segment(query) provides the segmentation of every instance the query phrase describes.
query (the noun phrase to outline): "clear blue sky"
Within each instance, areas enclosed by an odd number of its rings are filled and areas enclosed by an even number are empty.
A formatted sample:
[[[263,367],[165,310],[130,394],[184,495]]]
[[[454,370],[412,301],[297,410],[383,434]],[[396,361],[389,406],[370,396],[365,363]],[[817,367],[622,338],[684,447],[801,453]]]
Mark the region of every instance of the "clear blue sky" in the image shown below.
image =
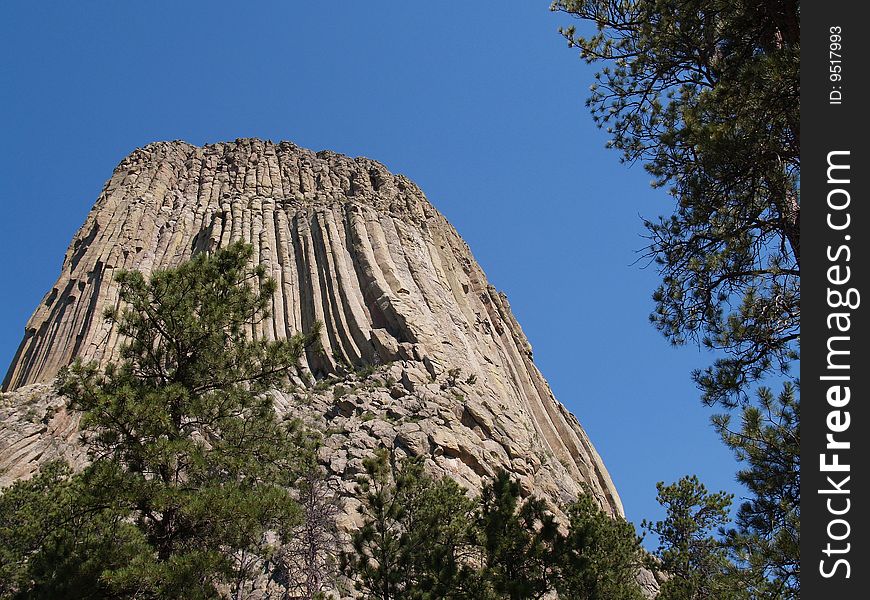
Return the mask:
[[[652,216],[669,211],[668,195],[651,189],[643,168],[619,165],[617,153],[604,149],[605,135],[594,127],[583,103],[593,74],[555,31],[570,19],[549,12],[547,1],[482,2],[100,2],[52,3],[6,0],[0,7],[0,198],[2,204],[0,282],[0,368],[5,372],[22,337],[25,321],[57,277],[66,248],[116,164],[132,150],[155,140],[181,139],[197,144],[247,137],[289,140],[305,147],[371,157],[414,180],[461,233],[494,285],[505,292],[535,351],[535,359],[557,396],[582,422],[612,474],[631,521],[658,517],[654,483],[695,472],[712,488],[740,492],[734,481],[736,464],[707,422],[712,410],[702,407],[688,373],[711,359],[694,348],[673,349],[647,322],[657,273],[634,262],[644,244],[640,215]]]

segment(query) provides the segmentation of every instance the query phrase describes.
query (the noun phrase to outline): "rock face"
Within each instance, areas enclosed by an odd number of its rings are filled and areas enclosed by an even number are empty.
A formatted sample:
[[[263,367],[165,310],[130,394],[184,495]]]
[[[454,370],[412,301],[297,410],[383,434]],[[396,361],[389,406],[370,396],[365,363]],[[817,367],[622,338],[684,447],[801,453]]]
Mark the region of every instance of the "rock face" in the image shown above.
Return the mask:
[[[532,351],[504,296],[492,287],[458,234],[412,182],[372,160],[305,150],[290,143],[241,140],[199,147],[180,142],[155,143],[132,153],[117,167],[66,254],[61,275],[28,322],[24,338],[3,383],[4,393],[0,406],[0,485],[31,474],[42,461],[61,455],[78,464],[86,459],[76,441],[76,415],[69,415],[49,385],[59,370],[77,357],[105,362],[117,354],[120,339],[100,315],[119,301],[113,274],[123,268],[150,271],[179,264],[195,254],[240,238],[254,245],[256,257],[278,284],[271,319],[261,324],[255,335],[273,339],[308,330],[318,321],[323,322],[322,353],[309,353],[304,360],[318,382],[292,393],[274,393],[278,411],[300,414],[325,432],[324,463],[348,492],[345,519],[356,519],[351,485],[365,458],[378,445],[425,457],[434,473],[447,473],[472,490],[501,466],[518,476],[525,491],[559,502],[572,500],[586,484],[606,510],[621,515],[622,506],[607,471],[579,423],[555,398],[532,360]]]

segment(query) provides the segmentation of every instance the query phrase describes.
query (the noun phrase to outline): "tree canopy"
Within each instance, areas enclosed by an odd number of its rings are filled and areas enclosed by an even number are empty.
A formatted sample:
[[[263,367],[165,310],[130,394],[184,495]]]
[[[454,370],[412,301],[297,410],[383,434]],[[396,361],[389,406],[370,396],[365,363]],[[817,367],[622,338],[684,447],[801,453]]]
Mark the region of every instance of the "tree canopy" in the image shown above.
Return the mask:
[[[106,314],[125,341],[119,360],[104,367],[77,362],[58,376],[57,391],[67,397],[71,408],[80,411],[91,463],[77,476],[58,466],[47,467],[31,482],[23,482],[2,495],[3,508],[10,506],[14,532],[51,531],[48,536],[25,536],[18,542],[14,591],[22,596],[69,594],[80,597],[210,598],[225,588],[238,597],[252,581],[275,539],[286,539],[300,519],[300,510],[290,490],[311,447],[297,424],[277,418],[268,391],[287,384],[306,346],[315,342],[318,331],[277,341],[255,340],[251,326],[268,315],[274,284],[264,276],[263,267],[251,267],[252,248],[238,243],[210,254],[202,254],[176,268],[145,275],[127,270],[117,275],[121,308]],[[50,558],[60,567],[44,570]]]
[[[660,267],[663,283],[654,296],[656,307],[650,319],[676,345],[695,339],[724,354],[712,366],[694,374],[707,402],[731,405],[748,398],[752,384],[772,372],[787,373],[796,356],[800,314],[799,149],[799,6],[796,1],[753,2],[646,0],[557,0],[552,7],[595,25],[595,31],[584,37],[572,26],[561,31],[586,61],[603,63],[587,102],[595,121],[612,135],[610,145],[620,151],[625,162],[642,162],[658,186],[668,186],[677,203],[673,214],[645,221],[650,235],[649,255]]]
[[[666,509],[666,518],[660,521],[643,523],[644,527],[658,537],[659,543],[657,555],[660,562],[657,566],[670,576],[662,583],[659,596],[660,600],[736,600],[749,598],[749,594],[732,580],[733,566],[728,548],[715,534],[730,522],[729,511],[732,501],[732,496],[723,492],[710,493],[696,476],[688,476],[671,485],[658,484],[658,501]]]
[[[537,497],[521,498],[521,486],[502,470],[485,484],[478,498],[470,498],[460,486],[447,477],[435,479],[426,473],[420,458],[399,458],[383,449],[365,463],[366,473],[360,479],[363,525],[353,536],[353,551],[344,554],[344,571],[355,579],[357,590],[366,598],[388,599],[526,600],[553,596],[583,600],[641,600],[643,596],[636,578],[643,562],[640,541],[631,525],[623,519],[604,514],[591,496],[585,495],[561,509],[566,518],[560,524],[551,505]]]
[[[555,0],[550,7],[583,21],[588,28],[565,27],[559,31],[586,61],[600,65],[587,104],[596,123],[610,134],[610,143],[627,163],[641,162],[654,179],[654,187],[667,187],[675,202],[672,213],[645,221],[649,242],[645,255],[658,266],[662,282],[653,295],[652,323],[676,346],[694,341],[714,352],[713,364],[692,373],[705,404],[740,410],[737,428],[729,411],[713,419],[723,440],[747,466],[737,474],[751,494],[740,506],[736,528],[728,538],[749,560],[745,563],[775,584],[759,597],[791,597],[799,592],[799,381],[793,367],[799,359],[800,323],[800,76],[800,9],[797,0],[766,2],[712,0]],[[772,384],[783,386],[778,396],[767,387]]]

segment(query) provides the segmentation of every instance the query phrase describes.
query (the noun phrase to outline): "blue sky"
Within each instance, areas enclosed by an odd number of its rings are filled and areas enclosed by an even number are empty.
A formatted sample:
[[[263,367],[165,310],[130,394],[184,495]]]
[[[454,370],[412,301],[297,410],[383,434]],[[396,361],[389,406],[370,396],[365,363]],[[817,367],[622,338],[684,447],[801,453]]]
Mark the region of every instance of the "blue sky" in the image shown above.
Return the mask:
[[[494,285],[505,292],[535,351],[535,359],[557,396],[581,421],[612,474],[631,521],[660,517],[654,483],[696,472],[710,488],[741,492],[734,481],[736,464],[707,422],[712,410],[701,406],[688,372],[712,360],[696,348],[672,348],[647,322],[657,272],[636,262],[644,245],[641,218],[669,212],[669,196],[651,188],[643,168],[622,166],[583,106],[593,73],[556,32],[571,19],[549,12],[547,2],[297,2],[116,2],[38,3],[19,1],[0,4],[0,200],[2,204],[0,282],[0,370],[8,368],[32,310],[57,278],[64,252],[116,164],[131,150],[156,140],[181,139],[197,144],[247,137],[289,140],[305,147],[368,156],[413,179],[461,233]]]

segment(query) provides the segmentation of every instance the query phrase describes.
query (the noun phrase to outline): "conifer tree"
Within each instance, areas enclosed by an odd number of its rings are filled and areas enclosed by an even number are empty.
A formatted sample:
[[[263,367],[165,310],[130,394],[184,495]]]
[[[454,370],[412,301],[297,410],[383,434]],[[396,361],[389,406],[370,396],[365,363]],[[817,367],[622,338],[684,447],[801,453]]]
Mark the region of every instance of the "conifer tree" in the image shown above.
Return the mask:
[[[520,504],[520,484],[502,469],[483,489],[480,499],[478,522],[484,554],[484,576],[498,597],[517,599],[543,597],[552,588],[556,566],[553,545],[558,535],[557,527],[552,515],[541,500],[533,498]]]
[[[20,594],[37,591],[49,582],[56,590],[79,584],[73,579],[83,572],[90,590],[102,590],[97,596],[129,596],[144,598],[213,598],[220,588],[242,598],[268,550],[270,535],[286,538],[299,521],[299,509],[290,492],[305,443],[297,423],[278,420],[268,391],[288,383],[306,347],[316,342],[318,331],[274,342],[253,338],[254,325],[267,316],[275,283],[266,278],[262,267],[251,267],[252,247],[238,243],[209,255],[202,254],[176,268],[159,271],[147,276],[127,270],[117,275],[121,308],[106,314],[124,340],[119,362],[100,367],[77,362],[58,376],[57,389],[81,415],[92,463],[77,477],[56,466],[2,494],[4,507],[26,495],[15,514],[26,522],[13,524],[15,532],[34,530],[40,532],[24,537],[31,554],[20,558],[30,582],[18,576],[14,585]],[[64,570],[45,571],[48,560],[57,560]],[[45,534],[48,525],[58,525],[56,533]],[[112,550],[91,555],[92,549],[106,549],[108,543]],[[46,515],[41,523],[34,515],[39,510]]]
[[[643,162],[658,186],[668,186],[677,203],[672,215],[645,221],[650,233],[649,255],[659,265],[663,283],[654,296],[653,322],[675,345],[695,340],[722,352],[713,365],[694,374],[706,403],[732,405],[752,399],[752,384],[773,373],[787,374],[797,355],[800,317],[799,138],[799,4],[793,0],[764,3],[741,1],[557,0],[552,7],[596,26],[591,34],[583,35],[570,26],[561,31],[587,62],[603,63],[587,103],[595,121],[612,135],[611,143],[628,163]]]
[[[355,580],[357,589],[368,598],[388,599],[395,598],[427,600],[485,598],[479,576],[470,560],[474,554],[472,527],[474,504],[458,484],[446,477],[435,479],[425,473],[421,459],[417,457],[399,459],[382,447],[371,457],[364,460],[365,475],[359,478],[358,490],[362,498],[363,525],[352,537],[354,551],[343,555],[345,573]]]
[[[113,590],[101,576],[104,571],[120,568],[148,549],[144,539],[134,525],[120,516],[111,498],[97,499],[89,492],[85,478],[74,476],[68,465],[61,461],[53,461],[43,465],[31,479],[18,481],[0,493],[0,598],[100,598],[113,597]]]
[[[415,461],[402,479],[402,485],[406,490],[406,510],[404,518],[407,572],[413,575],[406,598],[421,600],[435,600],[440,599],[461,600],[486,599],[481,579],[472,562],[475,552],[473,536],[475,503],[461,486],[448,477],[433,479],[424,472],[421,463]]]
[[[636,579],[643,560],[639,540],[631,524],[602,512],[589,495],[563,509],[569,520],[560,526],[547,502],[537,498],[520,499],[520,484],[503,470],[485,485],[480,496],[474,501],[449,477],[434,479],[426,474],[419,459],[396,460],[383,448],[365,462],[366,474],[360,478],[365,523],[353,536],[354,551],[344,555],[344,570],[365,598],[391,599],[516,600],[550,597],[556,591],[560,597],[581,600],[641,600],[642,595]]]
[[[756,598],[789,599],[799,598],[800,579],[800,446],[799,405],[794,388],[787,382],[777,397],[767,388],[759,388],[757,405],[743,407],[739,427],[734,428],[729,414],[714,416],[714,424],[728,447],[732,449],[745,467],[738,471],[737,478],[751,494],[738,507],[735,528],[728,530],[727,541],[741,561],[755,574]]]
[[[581,495],[577,500],[561,508],[567,519],[561,526],[557,523],[552,508],[540,498],[531,497],[521,500],[519,483],[501,470],[484,488],[479,500],[477,528],[482,553],[481,574],[488,597],[510,599],[545,598],[557,591],[558,597],[580,600],[640,600],[644,597],[637,581],[639,571],[643,564],[643,551],[633,526],[620,517],[603,513],[591,494]]]
[[[637,580],[639,570],[644,563],[644,554],[633,526],[621,517],[605,514],[596,503],[591,494],[585,494],[567,506],[568,530],[558,547],[558,558],[559,574],[556,587],[560,598],[575,598],[585,600],[640,600],[644,598]]]
[[[652,523],[644,521],[643,526],[659,538],[657,556],[659,562],[650,565],[666,573],[667,577],[662,584],[659,596],[662,600],[735,600],[749,597],[734,576],[734,568],[728,548],[716,534],[730,522],[728,511],[731,505],[733,496],[724,492],[710,493],[696,476],[688,476],[671,485],[657,484],[658,501],[666,510],[666,519]]]
[[[717,424],[725,442],[748,466],[738,474],[741,480],[756,482],[738,526],[743,551],[765,558],[751,561],[751,567],[779,579],[784,596],[798,595],[799,502],[788,490],[799,489],[799,458],[793,435],[781,427],[785,423],[797,430],[799,410],[798,376],[794,368],[799,358],[800,322],[800,5],[796,0],[764,2],[717,0],[554,0],[551,8],[586,22],[591,27],[584,32],[572,26],[561,29],[571,48],[579,48],[582,59],[600,65],[587,102],[595,122],[611,135],[610,146],[621,152],[622,161],[643,163],[658,187],[667,187],[675,200],[672,213],[644,221],[649,233],[648,258],[658,266],[661,278],[650,320],[675,346],[694,342],[715,352],[712,364],[692,373],[704,403],[739,410],[751,429],[769,433],[762,443],[752,443],[749,428],[737,436]],[[762,386],[771,380],[784,383],[781,394],[790,399],[782,412],[768,412],[770,391]],[[747,518],[763,506],[764,518]]]
[[[360,510],[365,516],[363,526],[351,536],[354,552],[347,552],[342,555],[342,568],[351,577],[357,590],[363,592],[364,597],[385,600],[398,599],[405,590],[404,549],[404,533],[401,529],[400,523],[405,509],[401,492],[394,482],[388,450],[381,448],[371,457],[364,459],[365,475],[358,477],[357,492],[363,503]]]

